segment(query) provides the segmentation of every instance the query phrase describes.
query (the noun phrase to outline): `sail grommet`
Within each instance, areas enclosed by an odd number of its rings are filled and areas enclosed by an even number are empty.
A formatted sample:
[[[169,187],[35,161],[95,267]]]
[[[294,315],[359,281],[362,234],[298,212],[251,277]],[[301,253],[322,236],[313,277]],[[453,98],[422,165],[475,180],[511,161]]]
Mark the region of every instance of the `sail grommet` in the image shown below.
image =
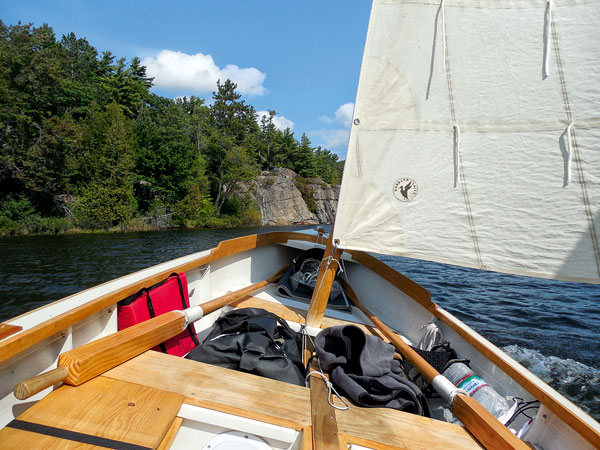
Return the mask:
[[[360,120],[357,118],[355,118],[353,122],[354,124],[354,125],[358,126],[360,124]]]

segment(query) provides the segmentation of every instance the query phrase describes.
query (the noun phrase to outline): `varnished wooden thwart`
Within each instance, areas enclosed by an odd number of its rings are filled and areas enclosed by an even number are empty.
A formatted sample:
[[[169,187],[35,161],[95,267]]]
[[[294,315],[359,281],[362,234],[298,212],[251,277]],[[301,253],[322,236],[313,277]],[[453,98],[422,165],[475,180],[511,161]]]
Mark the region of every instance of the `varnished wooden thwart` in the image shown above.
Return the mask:
[[[181,394],[185,396],[185,403],[217,410],[252,419],[299,430],[310,424],[310,396],[307,388],[202,363],[157,352],[149,351],[105,373],[104,376]]]
[[[98,377],[83,385],[76,387],[64,385],[47,396],[17,418],[21,421],[126,443],[156,449],[163,440],[181,406],[183,396],[177,394],[102,377]],[[0,447],[18,449],[47,448],[92,448],[80,443],[72,447],[69,440],[4,427],[0,432]],[[41,447],[40,442],[48,442]],[[31,435],[36,436],[32,441]]]
[[[0,323],[0,340],[12,335],[24,329],[20,326],[12,325],[10,324]]]
[[[350,411],[338,411],[337,417],[338,429],[343,441],[374,449],[433,450],[482,450],[481,446],[465,428],[457,425],[387,408],[362,408],[351,405]]]
[[[311,424],[311,402],[309,389],[302,387],[156,352],[149,351],[107,372],[103,376],[181,394],[186,403],[302,431],[308,435],[308,439],[302,439],[306,447],[313,442],[307,429]],[[398,447],[408,450],[482,449],[480,445],[464,427],[386,408],[362,408],[351,406],[349,411],[335,411],[339,432],[348,436],[348,442],[365,443],[367,439],[381,444],[375,448]]]

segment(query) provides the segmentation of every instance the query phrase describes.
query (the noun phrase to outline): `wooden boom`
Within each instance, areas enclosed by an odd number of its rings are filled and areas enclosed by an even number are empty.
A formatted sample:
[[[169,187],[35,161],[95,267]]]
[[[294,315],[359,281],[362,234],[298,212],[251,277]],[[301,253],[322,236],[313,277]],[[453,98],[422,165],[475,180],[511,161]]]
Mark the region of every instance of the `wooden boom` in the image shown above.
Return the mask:
[[[192,312],[192,322],[233,302],[240,299],[269,284],[278,280],[289,267],[288,265],[269,278],[199,305],[187,309],[183,311],[171,311],[161,315],[66,352],[60,355],[57,368],[17,384],[14,390],[15,397],[21,400],[26,399],[35,394],[62,381],[67,384],[77,386],[107,371],[182,332],[188,324],[188,312]]]
[[[501,423],[477,401],[471,397],[456,393],[451,404],[453,414],[459,419],[473,436],[488,450],[522,449],[531,449],[525,442],[520,439]],[[346,281],[339,279],[351,302],[362,311],[382,334],[386,336],[396,348],[424,377],[430,383],[437,389],[438,384],[433,379],[439,380],[444,377],[379,319],[375,316],[361,303],[356,294]],[[446,384],[451,384],[445,377]]]

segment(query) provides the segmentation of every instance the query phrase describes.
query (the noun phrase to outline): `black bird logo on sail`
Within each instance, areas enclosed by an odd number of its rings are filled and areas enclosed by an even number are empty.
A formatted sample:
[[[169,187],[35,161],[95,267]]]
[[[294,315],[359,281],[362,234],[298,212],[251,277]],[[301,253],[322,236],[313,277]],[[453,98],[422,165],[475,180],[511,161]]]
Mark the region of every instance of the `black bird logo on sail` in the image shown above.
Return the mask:
[[[399,200],[403,202],[409,202],[415,198],[418,192],[418,188],[416,182],[410,178],[401,178],[394,183],[393,190],[394,196]]]

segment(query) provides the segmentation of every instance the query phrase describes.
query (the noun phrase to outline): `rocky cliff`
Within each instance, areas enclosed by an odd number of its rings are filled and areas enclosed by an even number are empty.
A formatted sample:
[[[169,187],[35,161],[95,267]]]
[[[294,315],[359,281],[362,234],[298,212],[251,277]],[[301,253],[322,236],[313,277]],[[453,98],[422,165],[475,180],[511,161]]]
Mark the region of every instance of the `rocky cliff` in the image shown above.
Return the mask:
[[[332,223],[335,215],[339,193],[339,186],[329,185],[319,178],[304,179],[298,176],[294,171],[280,167],[270,172],[264,172],[254,180],[243,185],[238,193],[242,195],[249,194],[255,201],[262,213],[262,225],[322,224]]]

